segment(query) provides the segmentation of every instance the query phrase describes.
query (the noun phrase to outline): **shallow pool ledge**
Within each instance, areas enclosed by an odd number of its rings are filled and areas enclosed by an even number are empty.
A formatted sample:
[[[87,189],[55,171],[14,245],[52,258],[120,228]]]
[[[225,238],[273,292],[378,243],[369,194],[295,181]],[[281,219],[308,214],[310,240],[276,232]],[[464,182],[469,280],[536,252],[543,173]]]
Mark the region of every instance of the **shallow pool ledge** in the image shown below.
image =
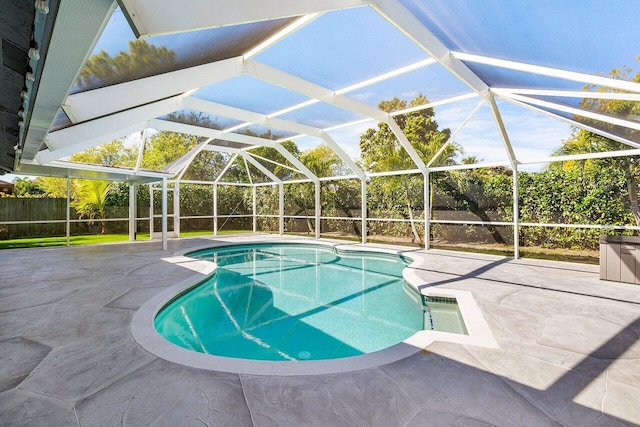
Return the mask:
[[[417,332],[412,338],[417,337],[430,345],[433,341],[441,341],[472,345],[490,348],[500,348],[475,299],[470,291],[442,288],[430,288],[426,282],[418,276],[416,267],[426,262],[420,253],[402,254],[414,260],[403,272],[403,276],[406,282],[422,295],[432,297],[455,298],[468,333],[467,335],[427,330]],[[422,345],[417,340],[413,345]]]
[[[350,250],[389,253],[402,255],[414,261],[402,272],[406,282],[422,295],[433,297],[455,298],[468,331],[467,335],[427,330],[418,331],[402,342],[382,350],[357,356],[335,359],[300,361],[266,361],[225,357],[191,351],[170,343],[157,332],[154,326],[154,319],[162,307],[176,296],[198,285],[206,278],[215,272],[216,266],[213,262],[186,257],[185,254],[199,249],[247,243],[243,241],[237,243],[228,241],[199,248],[194,248],[177,252],[171,257],[163,258],[163,260],[197,272],[195,275],[167,288],[142,305],[134,315],[131,325],[131,332],[135,341],[147,351],[156,356],[172,362],[196,368],[217,371],[261,375],[312,375],[347,372],[379,366],[409,357],[436,341],[441,341],[492,348],[499,347],[471,292],[444,288],[425,288],[425,282],[417,275],[416,267],[426,261],[420,252],[409,253],[392,249],[318,241],[312,243],[331,246],[347,251]],[[302,243],[299,239],[279,239],[271,241],[275,243]]]

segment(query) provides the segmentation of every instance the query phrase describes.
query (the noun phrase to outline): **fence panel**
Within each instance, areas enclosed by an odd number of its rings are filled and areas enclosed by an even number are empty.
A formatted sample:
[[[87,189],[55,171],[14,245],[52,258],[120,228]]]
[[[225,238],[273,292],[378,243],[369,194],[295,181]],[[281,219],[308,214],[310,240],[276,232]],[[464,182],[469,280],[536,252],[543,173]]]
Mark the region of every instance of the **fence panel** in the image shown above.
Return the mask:
[[[27,221],[43,221],[40,223],[28,224],[10,224],[0,225],[0,239],[3,240],[27,237],[43,237],[64,235],[66,231],[65,222],[49,222],[52,221],[66,221],[66,199],[62,198],[3,198],[0,198],[0,222]]]

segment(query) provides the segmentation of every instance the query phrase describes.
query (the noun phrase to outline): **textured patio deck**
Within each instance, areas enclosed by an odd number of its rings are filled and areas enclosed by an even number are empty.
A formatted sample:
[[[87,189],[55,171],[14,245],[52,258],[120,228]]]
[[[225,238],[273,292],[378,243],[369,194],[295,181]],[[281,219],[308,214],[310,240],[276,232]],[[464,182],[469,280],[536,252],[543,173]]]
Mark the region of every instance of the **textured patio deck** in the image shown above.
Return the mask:
[[[379,367],[342,374],[288,377],[243,375],[205,371],[173,364],[147,353],[133,341],[129,325],[136,309],[161,289],[199,273],[163,260],[175,251],[203,245],[212,240],[199,238],[169,241],[169,251],[163,253],[158,242],[43,249],[7,250],[0,252],[0,424],[61,426],[152,425],[294,426],[315,425],[373,426],[484,425],[518,426],[576,425],[611,426],[640,424],[640,286],[598,281],[597,267],[437,251],[428,252],[431,265],[419,273],[429,285],[472,291],[501,348],[497,350],[439,342],[404,360]],[[264,236],[244,236],[216,240],[264,240]]]

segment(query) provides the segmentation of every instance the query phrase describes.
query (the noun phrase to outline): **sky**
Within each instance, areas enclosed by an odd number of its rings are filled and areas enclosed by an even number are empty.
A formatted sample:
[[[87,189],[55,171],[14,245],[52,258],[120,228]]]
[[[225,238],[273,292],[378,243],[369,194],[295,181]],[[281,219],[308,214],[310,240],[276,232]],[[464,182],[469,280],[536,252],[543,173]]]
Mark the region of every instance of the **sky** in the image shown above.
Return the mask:
[[[640,53],[639,45],[628,41],[640,39],[640,27],[636,23],[640,12],[640,2],[625,0],[608,3],[595,2],[539,0],[522,7],[522,3],[503,0],[472,2],[460,0],[434,0],[427,3],[419,0],[402,0],[403,4],[451,50],[477,54],[588,73],[607,74],[611,69],[625,65],[638,68],[635,59]],[[370,8],[360,7],[325,14],[257,56],[256,60],[332,90],[336,90],[427,58],[427,54]],[[386,81],[348,93],[354,99],[372,106],[395,96],[408,101],[421,93],[431,101],[437,101],[472,92],[469,88],[440,65],[434,64]],[[571,133],[571,127],[564,122],[500,101],[500,110],[517,158],[528,159],[548,157]],[[308,99],[302,95],[243,75],[202,89],[193,96],[265,114],[269,114]],[[466,154],[489,162],[506,161],[506,153],[490,110],[484,106],[455,138]],[[280,117],[322,128],[362,119],[360,115],[326,104],[317,104]],[[121,11],[117,8],[92,52],[104,50],[112,56],[128,48],[128,42],[135,37]],[[187,55],[186,43],[195,40],[216,40],[216,34],[227,40],[238,36],[223,28],[195,32],[185,35],[150,37],[147,42],[175,50],[178,61]],[[442,128],[456,130],[478,102],[477,98],[435,108],[435,118]],[[330,131],[331,135],[353,159],[359,157],[359,136],[375,122]],[[534,87],[549,82],[520,73],[503,71],[487,77],[486,68],[475,66],[492,85],[524,84]],[[321,142],[313,137],[295,140],[302,149],[314,148]],[[567,87],[580,88],[581,84],[567,83]],[[540,165],[527,168],[536,171]]]

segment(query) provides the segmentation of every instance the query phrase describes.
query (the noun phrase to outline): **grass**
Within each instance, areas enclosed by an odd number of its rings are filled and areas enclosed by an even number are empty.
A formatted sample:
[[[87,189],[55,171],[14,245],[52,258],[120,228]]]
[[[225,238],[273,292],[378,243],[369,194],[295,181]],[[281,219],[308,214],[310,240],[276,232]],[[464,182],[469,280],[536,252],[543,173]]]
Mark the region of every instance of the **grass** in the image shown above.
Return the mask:
[[[65,236],[60,236],[56,237],[43,237],[25,238],[5,240],[0,241],[0,249],[26,248],[35,247],[45,247],[66,245],[67,241]],[[108,243],[124,241],[128,240],[128,234],[109,234],[105,235],[93,235],[71,236],[69,241],[70,245],[94,244]]]
[[[520,249],[520,257],[594,264],[599,264],[599,251],[583,251],[563,249],[548,249],[536,247],[524,247]],[[0,249],[28,248],[39,247],[62,246],[66,245],[66,236],[57,237],[42,237],[0,240]],[[443,249],[457,251],[481,253],[506,256],[513,256],[513,250],[499,245],[477,245],[447,244],[443,242],[434,242],[431,246],[435,249]],[[87,235],[70,236],[70,245],[97,244],[128,241],[128,234]],[[181,231],[181,237],[212,236],[212,230],[200,230],[198,231]],[[357,236],[327,234],[323,233],[322,238],[337,238],[352,241],[361,241]],[[410,240],[404,241],[390,241],[386,239],[377,239],[373,236],[367,240],[372,243],[390,243],[411,245]],[[220,230],[218,234],[223,235],[253,232],[250,230]],[[137,241],[149,240],[149,233],[137,233]],[[307,233],[285,233],[293,235],[310,235]]]
[[[40,237],[0,240],[0,249],[30,248],[37,247],[63,246],[67,244],[66,236],[57,236],[55,237]],[[129,236],[127,232],[122,234],[86,235],[70,236],[69,244],[72,245],[98,244],[129,241]],[[194,237],[213,234],[212,230],[205,230],[203,231],[187,231],[181,232],[181,237]],[[252,232],[248,230],[219,230],[218,235],[243,233]],[[149,233],[137,233],[137,241],[149,240]]]
[[[562,249],[560,248],[554,249],[538,247],[520,247],[519,253],[521,258],[525,258],[546,260],[572,262],[591,264],[599,265],[599,251],[595,250],[582,250]],[[507,247],[501,248],[496,245],[482,245],[454,244],[439,243],[432,244],[432,248],[454,251],[488,254],[511,257],[515,256],[513,250]]]

